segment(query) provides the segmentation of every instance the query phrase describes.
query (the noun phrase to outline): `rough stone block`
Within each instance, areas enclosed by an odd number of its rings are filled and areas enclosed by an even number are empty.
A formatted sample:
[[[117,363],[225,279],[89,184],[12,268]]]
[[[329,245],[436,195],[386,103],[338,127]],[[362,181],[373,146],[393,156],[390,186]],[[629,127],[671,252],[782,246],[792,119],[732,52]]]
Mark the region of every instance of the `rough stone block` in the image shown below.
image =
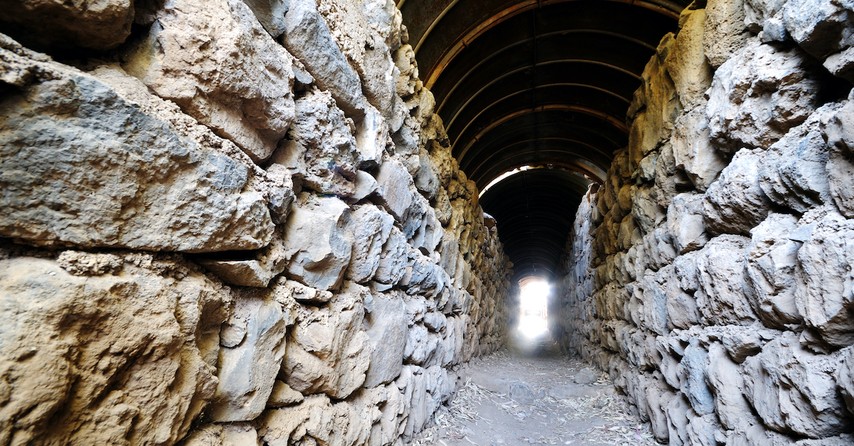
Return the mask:
[[[399,376],[403,365],[404,351],[407,340],[409,319],[406,314],[404,301],[400,295],[394,293],[390,295],[380,294],[374,294],[370,300],[365,306],[366,310],[367,335],[372,348],[370,365],[367,371],[364,386],[370,388],[393,381]]]
[[[145,112],[136,104],[95,78],[22,50],[15,43],[5,39],[0,46],[7,83],[13,84],[0,101],[0,186],[5,191],[0,202],[5,211],[0,215],[0,234],[38,245],[67,245],[195,252],[258,249],[271,240],[273,225],[263,197],[248,186],[251,172],[245,164],[218,151],[220,140],[179,122],[165,122]]]
[[[786,324],[798,324],[803,322],[803,317],[798,310],[796,303],[795,289],[797,283],[798,251],[802,243],[792,239],[797,228],[797,219],[790,215],[771,213],[767,219],[751,231],[752,239],[747,265],[747,290],[753,303],[756,313],[765,325],[774,328],[784,328]]]
[[[697,303],[704,325],[749,324],[756,320],[756,316],[745,293],[746,271],[745,273],[746,253],[750,240],[745,237],[730,235],[723,235],[710,240],[698,255],[697,262],[700,289],[696,292]]]
[[[187,113],[212,129],[220,136],[233,141],[256,161],[267,160],[286,133],[294,117],[292,56],[273,40],[258,22],[249,7],[240,0],[175,0],[166,3],[154,13],[155,22],[147,35],[126,57],[125,69],[140,79],[161,97],[174,101]]]
[[[770,212],[771,203],[765,195],[759,183],[759,170],[764,158],[763,151],[743,149],[738,151],[730,163],[721,173],[720,177],[706,191],[703,203],[706,227],[713,234],[727,233],[747,235],[751,229],[760,223]]]

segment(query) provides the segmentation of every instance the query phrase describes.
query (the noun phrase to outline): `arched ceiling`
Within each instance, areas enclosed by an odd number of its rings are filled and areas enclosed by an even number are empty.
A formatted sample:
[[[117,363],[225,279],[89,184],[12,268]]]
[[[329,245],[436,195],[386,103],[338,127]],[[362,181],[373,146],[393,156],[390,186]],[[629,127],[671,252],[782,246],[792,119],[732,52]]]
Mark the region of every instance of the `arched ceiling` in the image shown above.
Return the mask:
[[[578,203],[590,182],[601,182],[615,151],[627,145],[628,133],[624,119],[634,91],[640,86],[640,74],[663,36],[677,27],[678,15],[689,2],[656,0],[398,0],[415,52],[423,82],[433,93],[460,166],[482,191],[481,203],[485,211],[496,217],[500,236],[520,278],[534,273],[553,277],[557,271]],[[529,169],[512,175],[506,174],[520,168]]]

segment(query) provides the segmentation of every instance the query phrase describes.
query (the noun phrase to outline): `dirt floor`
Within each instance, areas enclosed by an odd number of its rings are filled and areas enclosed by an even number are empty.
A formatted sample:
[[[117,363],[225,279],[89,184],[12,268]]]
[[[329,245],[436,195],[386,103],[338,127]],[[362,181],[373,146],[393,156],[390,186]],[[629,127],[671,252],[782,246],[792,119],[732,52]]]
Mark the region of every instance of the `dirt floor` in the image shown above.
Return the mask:
[[[474,360],[459,372],[464,384],[447,406],[440,407],[434,423],[411,442],[411,446],[478,446],[542,444],[549,445],[657,445],[647,425],[628,413],[626,399],[616,393],[607,376],[583,361],[564,357],[550,341],[544,341],[534,351],[525,353],[517,349],[499,352],[490,356]]]

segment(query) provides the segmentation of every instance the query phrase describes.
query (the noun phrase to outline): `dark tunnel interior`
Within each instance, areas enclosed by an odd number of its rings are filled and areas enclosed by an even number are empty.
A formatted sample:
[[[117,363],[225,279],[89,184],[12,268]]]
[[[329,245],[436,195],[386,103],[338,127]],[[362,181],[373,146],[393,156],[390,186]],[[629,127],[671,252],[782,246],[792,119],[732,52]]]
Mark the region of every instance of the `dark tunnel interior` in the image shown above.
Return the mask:
[[[615,152],[628,144],[626,114],[634,92],[641,84],[641,72],[663,36],[677,28],[679,12],[687,6],[687,1],[565,0],[439,0],[400,0],[398,4],[407,25],[411,44],[415,49],[421,78],[435,96],[437,113],[442,117],[461,168],[476,183],[481,193],[481,207],[497,220],[499,235],[514,266],[516,279],[534,275],[555,279],[577,207],[589,184],[602,182]]]

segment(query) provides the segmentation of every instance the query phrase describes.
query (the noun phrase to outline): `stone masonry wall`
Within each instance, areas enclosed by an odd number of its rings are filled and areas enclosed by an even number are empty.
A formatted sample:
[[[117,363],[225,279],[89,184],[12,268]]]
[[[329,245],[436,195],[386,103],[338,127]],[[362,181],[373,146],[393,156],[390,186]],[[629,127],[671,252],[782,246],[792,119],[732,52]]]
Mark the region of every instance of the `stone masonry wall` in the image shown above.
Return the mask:
[[[605,183],[584,197],[570,242],[560,310],[565,347],[597,362],[629,398],[642,418],[649,421],[657,440],[674,445],[846,445],[854,443],[854,210],[854,96],[850,93],[854,63],[854,9],[850,1],[777,0],[713,0],[695,4],[682,13],[678,34],[665,36],[648,64],[630,110],[630,146],[616,156]]]
[[[80,2],[44,0],[3,3],[0,19],[0,69],[0,339],[0,444],[267,444],[391,445],[420,430],[456,387],[455,365],[503,345],[510,269],[494,229],[477,204],[477,191],[454,162],[430,92],[422,87],[401,15],[390,0],[159,0]]]

